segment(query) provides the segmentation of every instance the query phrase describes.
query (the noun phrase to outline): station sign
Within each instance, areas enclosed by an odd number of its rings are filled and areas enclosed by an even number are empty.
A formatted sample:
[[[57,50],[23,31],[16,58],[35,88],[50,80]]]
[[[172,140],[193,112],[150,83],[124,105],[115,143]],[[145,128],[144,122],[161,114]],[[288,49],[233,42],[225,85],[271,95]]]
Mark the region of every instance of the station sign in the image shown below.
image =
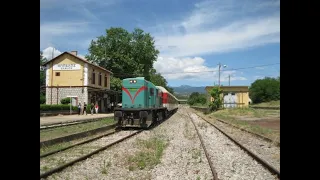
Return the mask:
[[[53,70],[61,70],[59,71],[66,70],[70,70],[68,71],[76,70],[80,70],[81,68],[80,64],[56,64],[53,66]]]

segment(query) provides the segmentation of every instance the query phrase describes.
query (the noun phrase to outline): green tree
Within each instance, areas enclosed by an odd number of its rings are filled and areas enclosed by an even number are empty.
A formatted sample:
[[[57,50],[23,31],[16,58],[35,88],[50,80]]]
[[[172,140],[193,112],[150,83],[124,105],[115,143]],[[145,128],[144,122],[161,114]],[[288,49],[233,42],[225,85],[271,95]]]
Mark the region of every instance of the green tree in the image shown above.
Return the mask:
[[[89,55],[86,55],[86,59],[87,59],[91,62],[97,63],[100,66],[110,70],[114,73],[114,77],[122,79],[130,77],[134,77],[143,75],[147,80],[150,80],[150,70],[151,70],[159,52],[155,47],[153,39],[149,33],[145,33],[140,29],[135,29],[131,34],[126,30],[122,28],[116,28],[112,27],[112,28],[106,30],[106,36],[99,36],[96,40],[92,40],[88,50],[89,50]]]
[[[198,96],[200,95],[199,92],[192,92],[187,101],[188,104],[191,105],[195,104],[195,102]]]
[[[111,76],[110,81],[110,89],[117,91],[121,91],[122,87],[122,82],[120,78],[118,78]]]
[[[280,77],[276,78],[265,77],[264,79],[259,79],[253,82],[250,87],[249,90],[249,95],[253,103],[257,103],[268,102],[274,100],[280,100]]]
[[[132,51],[131,53],[133,58],[135,62],[138,62],[138,73],[143,75],[144,76],[146,80],[151,80],[150,74],[153,69],[153,64],[157,59],[159,52],[155,47],[155,42],[153,38],[149,33],[145,33],[142,29],[136,28],[135,28],[131,35],[132,35]]]
[[[45,104],[46,100],[46,99],[45,95],[40,94],[40,104]]]
[[[157,86],[161,86],[165,88],[166,90],[172,94],[174,93],[174,92],[173,88],[169,87],[167,83],[167,81],[161,74],[156,72],[156,70],[152,68],[150,71],[150,80],[153,84]]]
[[[98,37],[97,40],[92,40],[88,50],[90,55],[86,55],[86,59],[91,62],[98,64],[100,66],[112,71],[115,77],[124,78],[132,77],[135,73],[135,69],[137,68],[137,62],[133,60],[131,53],[132,49],[131,42],[132,38],[129,32],[122,28],[111,28],[106,30],[106,34],[104,37],[103,35]],[[131,73],[124,73],[129,72]]]
[[[40,87],[45,85],[45,71],[41,70],[40,71]],[[43,58],[43,54],[40,50],[40,66],[41,66],[46,62],[46,58],[44,56]]]
[[[181,100],[188,100],[188,97],[184,95],[176,94],[174,94],[175,97]]]
[[[210,92],[211,98],[212,96],[214,100],[212,101],[214,102],[210,102],[209,106],[211,111],[214,111],[220,109],[222,105],[222,102],[221,95],[223,92],[219,86],[215,86],[217,87],[213,87]]]
[[[206,96],[205,94],[201,94],[198,92],[195,92],[191,93],[191,94],[188,99],[187,102],[189,105],[202,104],[202,105],[206,104],[207,101]]]
[[[40,51],[40,66],[42,66],[47,60],[43,55],[43,53],[44,52]]]

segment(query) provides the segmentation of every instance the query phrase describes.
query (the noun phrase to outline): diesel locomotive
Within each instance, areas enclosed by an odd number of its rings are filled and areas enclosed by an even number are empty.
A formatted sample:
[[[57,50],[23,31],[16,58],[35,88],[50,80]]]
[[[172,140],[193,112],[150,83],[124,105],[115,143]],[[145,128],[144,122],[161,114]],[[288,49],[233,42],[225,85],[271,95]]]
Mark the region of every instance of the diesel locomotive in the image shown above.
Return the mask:
[[[152,82],[147,81],[144,77],[138,77],[134,78],[128,78],[122,80],[122,108],[115,108],[114,117],[117,122],[117,127],[135,127],[148,128],[151,124],[155,122],[164,120],[168,116],[177,111],[179,102],[177,98],[163,87],[159,86],[155,86]]]

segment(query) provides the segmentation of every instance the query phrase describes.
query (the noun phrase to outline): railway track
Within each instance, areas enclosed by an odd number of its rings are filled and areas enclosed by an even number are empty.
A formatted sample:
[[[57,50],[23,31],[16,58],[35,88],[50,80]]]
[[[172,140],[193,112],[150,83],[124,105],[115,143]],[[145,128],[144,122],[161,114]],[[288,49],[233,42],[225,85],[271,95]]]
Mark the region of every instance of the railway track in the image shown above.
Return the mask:
[[[260,134],[255,133],[246,129],[239,127],[233,124],[227,122],[221,119],[215,118],[215,120],[216,120],[227,125],[235,128],[248,133],[260,138],[266,141],[273,143],[277,146],[280,147],[280,142],[278,141],[276,141],[268,137],[264,136]],[[196,114],[204,120],[208,122],[207,120],[197,113],[194,114]]]
[[[107,133],[103,135],[81,142],[78,143],[55,151],[49,152],[45,154],[40,155],[40,161],[51,157],[59,154],[60,155],[59,159],[61,159],[61,154],[59,153],[65,153],[65,157],[73,156],[71,155],[66,152],[72,150],[82,146],[88,146],[90,145],[87,145],[92,143],[93,146],[97,146],[97,141],[104,143],[104,145],[91,151],[90,152],[80,156],[72,159],[67,162],[62,164],[63,165],[58,165],[54,167],[49,170],[45,170],[45,172],[41,173],[41,168],[40,171],[40,179],[46,178],[47,177],[53,174],[61,171],[68,167],[69,167],[76,163],[84,160],[90,157],[119,143],[140,133],[144,131],[145,130],[138,130],[116,130],[115,132]],[[160,122],[152,124],[148,129],[152,129],[155,128],[165,121],[170,118],[173,114],[170,114],[167,118]],[[116,135],[120,133],[124,133],[126,132],[130,132],[129,135],[125,135],[119,139],[120,138],[114,138],[110,136],[115,135]],[[107,140],[102,138],[110,138]],[[110,141],[111,142],[106,142],[106,141]]]
[[[221,119],[215,118],[215,120],[216,120],[227,125],[238,129],[242,131],[246,132],[262,139],[266,141],[274,143],[276,146],[280,147],[280,142],[278,141],[276,141],[268,137],[264,136],[260,134],[255,133],[246,129],[239,127],[233,124],[227,122]],[[208,122],[208,121],[196,112],[194,111],[195,114],[197,114],[197,116],[201,117],[203,120]]]
[[[112,124],[110,125],[104,126],[97,128],[85,131],[83,131],[75,133],[60,137],[55,138],[42,141],[40,141],[40,148],[48,146],[50,146],[61,143],[66,142],[72,141],[75,140],[86,137],[86,136],[90,135],[94,135],[112,129],[116,127],[116,124]]]
[[[98,142],[97,144],[97,141],[93,142],[93,141],[98,139],[99,138],[91,139],[90,141],[84,142],[78,144],[67,148],[62,151],[49,153],[41,158],[40,156],[40,161],[44,162],[44,164],[50,164],[48,163],[51,159],[46,162],[44,161],[52,155],[54,156],[61,153],[65,153],[65,157],[71,157],[71,160],[67,160],[69,161],[65,163],[62,163],[62,165],[58,165],[61,163],[59,163],[62,158],[61,156],[60,156],[58,161],[53,168],[51,168],[48,170],[44,170],[44,172],[40,174],[40,179],[45,178],[53,174],[61,171],[66,168],[71,166],[76,163],[84,160],[94,155],[115,145],[144,131],[142,130],[136,130],[132,131],[121,131],[117,133],[112,133],[105,137],[110,139],[107,140],[100,137],[100,141],[99,143],[102,143],[96,149]],[[71,151],[68,153],[66,151],[67,149],[72,150],[71,148],[74,148],[82,146],[81,145],[89,147],[88,144],[89,142],[92,143],[90,147],[94,147],[89,152],[84,155],[82,155],[72,159],[72,157],[76,156],[77,153],[75,153]],[[121,138],[111,137],[112,134],[115,135],[119,133],[124,133],[119,136],[123,136]],[[111,142],[106,142],[106,141],[110,141]],[[122,132],[127,132],[125,133]],[[48,157],[46,158],[43,157]],[[58,157],[53,157],[56,158]],[[42,166],[45,167],[47,166]],[[41,173],[41,168],[40,171]]]
[[[87,139],[89,140],[82,141],[78,143],[76,143],[72,145],[56,150],[41,154],[40,157],[40,159],[48,156],[51,155],[67,150],[71,148],[73,148],[80,145],[88,143],[101,138],[104,137],[111,135],[115,133],[116,133],[116,131],[112,131],[114,132],[111,132],[104,134],[101,135],[93,138]]]
[[[256,161],[261,164],[264,168],[268,169],[269,172],[276,175],[279,180],[280,178],[280,171],[279,171],[267,162],[259,157],[251,151],[236,140],[222,130],[211,122],[207,121],[200,116],[196,115],[199,117],[203,120],[208,123],[220,132],[225,136],[239,147],[249,155]],[[188,117],[189,118],[190,118],[193,124],[202,143],[201,143],[204,150],[208,159],[210,166],[211,170],[212,168],[213,175],[215,175],[216,171],[213,166],[208,154],[207,151],[206,147],[204,145],[203,140],[192,118],[189,113],[187,113]],[[213,177],[216,179],[218,179],[217,175]]]
[[[200,140],[201,145],[205,153],[205,155],[208,161],[212,174],[214,179],[212,180],[219,180],[217,174],[217,173],[214,167],[211,159],[207,150],[205,146],[204,141],[201,135],[198,130],[198,129],[195,124],[191,117],[190,117],[189,113],[187,113],[190,119],[196,130],[198,136]]]
[[[273,140],[267,137],[260,134],[255,133],[253,132],[240,127],[236,126],[225,121],[220,119],[215,119],[220,122],[228,125],[232,127],[236,128],[240,130],[248,133],[260,138],[265,140],[266,141],[274,143],[279,147],[280,146],[280,142],[276,141]],[[205,119],[201,117],[202,119],[206,121]]]
[[[113,118],[113,116],[109,117],[107,117],[92,119],[85,120],[75,121],[70,121],[59,123],[50,124],[46,125],[40,126],[40,130],[50,129],[55,128],[67,126],[80,124],[84,124],[86,123],[100,121],[107,118]]]

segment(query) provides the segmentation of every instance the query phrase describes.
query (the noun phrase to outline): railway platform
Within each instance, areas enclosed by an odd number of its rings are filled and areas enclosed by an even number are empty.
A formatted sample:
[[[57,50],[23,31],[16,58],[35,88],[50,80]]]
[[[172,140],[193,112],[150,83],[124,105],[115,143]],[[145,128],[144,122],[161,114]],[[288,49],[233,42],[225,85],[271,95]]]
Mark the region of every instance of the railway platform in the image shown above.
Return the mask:
[[[84,115],[68,115],[56,116],[40,117],[40,126],[44,126],[57,124],[73,122],[89,120],[96,119],[104,118],[108,117],[112,117],[115,115],[112,113],[102,113],[100,114],[96,114],[90,115],[92,114]]]

